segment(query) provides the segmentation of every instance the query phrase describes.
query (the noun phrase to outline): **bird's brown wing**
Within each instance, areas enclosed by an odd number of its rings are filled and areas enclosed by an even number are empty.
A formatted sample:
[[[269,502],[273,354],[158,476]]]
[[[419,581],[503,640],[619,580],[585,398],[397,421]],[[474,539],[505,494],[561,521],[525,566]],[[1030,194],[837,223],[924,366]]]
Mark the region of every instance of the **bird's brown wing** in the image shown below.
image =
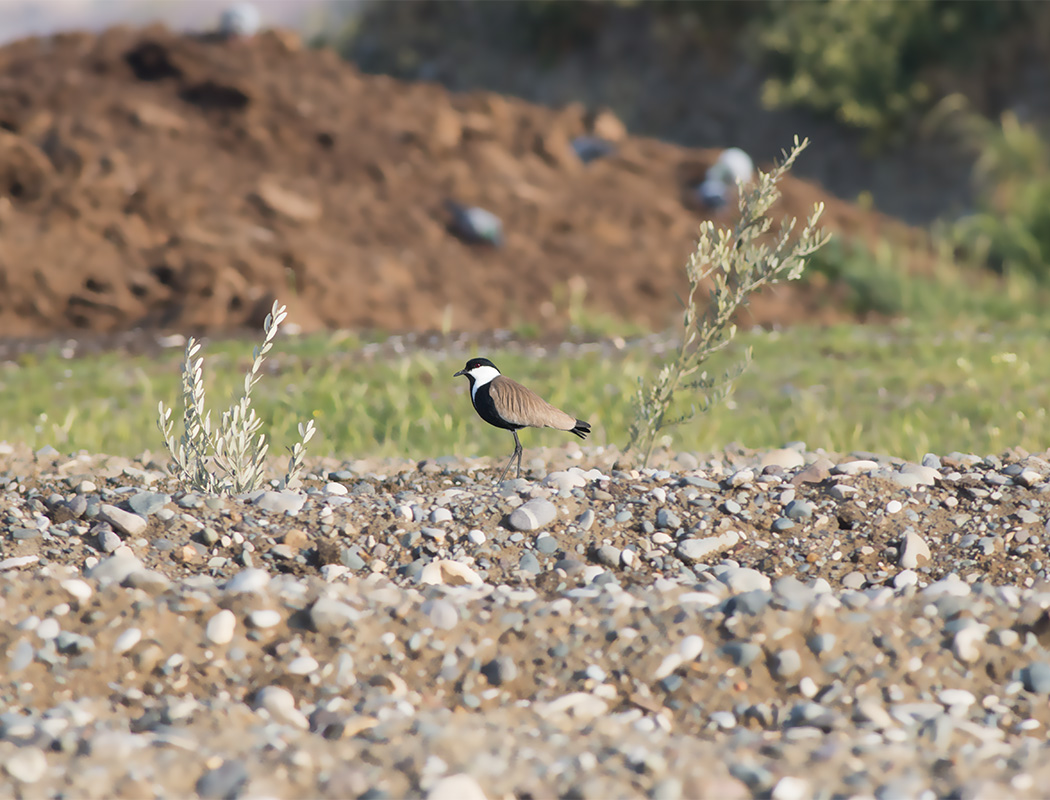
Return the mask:
[[[549,427],[567,431],[572,429],[577,423],[575,418],[553,406],[530,389],[500,374],[490,382],[490,393],[499,414],[509,422],[518,425],[536,427]]]

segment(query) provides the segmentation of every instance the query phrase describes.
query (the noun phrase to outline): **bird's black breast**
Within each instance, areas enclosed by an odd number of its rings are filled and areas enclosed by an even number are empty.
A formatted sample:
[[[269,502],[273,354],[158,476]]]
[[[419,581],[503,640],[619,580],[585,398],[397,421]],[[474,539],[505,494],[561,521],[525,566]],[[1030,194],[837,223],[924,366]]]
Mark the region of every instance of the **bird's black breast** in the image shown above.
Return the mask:
[[[511,423],[503,419],[498,413],[490,393],[490,384],[485,384],[477,389],[472,398],[472,402],[479,416],[488,423],[496,427],[514,431],[519,430],[525,426]]]

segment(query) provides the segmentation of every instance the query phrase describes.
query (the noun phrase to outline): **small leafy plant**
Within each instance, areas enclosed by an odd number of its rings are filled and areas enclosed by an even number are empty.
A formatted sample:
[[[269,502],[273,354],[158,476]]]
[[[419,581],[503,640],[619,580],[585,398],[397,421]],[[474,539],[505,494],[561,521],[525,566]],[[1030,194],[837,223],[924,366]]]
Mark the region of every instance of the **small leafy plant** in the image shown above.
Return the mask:
[[[762,241],[773,224],[767,213],[780,195],[776,186],[810,142],[795,137],[793,149],[771,173],[759,172],[752,186],[738,186],[739,220],[733,229],[717,228],[711,220],[702,222],[697,245],[686,266],[689,288],[684,304],[682,340],[674,355],[650,384],[639,378],[627,450],[640,446],[644,453],[643,465],[647,464],[660,431],[694,418],[698,409],[694,403],[688,413],[673,418],[668,416],[677,390],[696,390],[701,393],[700,412],[706,412],[711,406],[728,398],[734,380],[747,368],[752,356],[748,347],[741,361],[716,380],[700,369],[707,360],[728,346],[738,331],[731,320],[747,304],[751,294],[766,285],[800,278],[808,258],[831,238],[816,226],[823,212],[823,203],[817,204],[800,234],[794,239],[795,218],[784,222],[771,244]],[[701,313],[696,296],[702,286],[709,286],[709,302]]]
[[[158,406],[158,425],[173,462],[169,469],[186,486],[196,491],[220,494],[235,494],[257,490],[263,485],[263,471],[268,445],[265,435],[258,432],[263,423],[251,406],[251,391],[261,377],[260,370],[280,326],[287,315],[286,307],[275,302],[264,323],[264,343],[253,351],[253,362],[244,380],[244,391],[240,400],[223,413],[221,423],[213,430],[210,412],[205,412],[205,392],[203,378],[203,357],[197,357],[202,344],[191,337],[187,342],[182,373],[183,413],[184,432],[177,443],[173,435],[172,410],[161,401]],[[300,441],[292,447],[288,468],[281,485],[287,487],[294,482],[302,470],[307,444],[316,432],[311,420],[298,425]]]

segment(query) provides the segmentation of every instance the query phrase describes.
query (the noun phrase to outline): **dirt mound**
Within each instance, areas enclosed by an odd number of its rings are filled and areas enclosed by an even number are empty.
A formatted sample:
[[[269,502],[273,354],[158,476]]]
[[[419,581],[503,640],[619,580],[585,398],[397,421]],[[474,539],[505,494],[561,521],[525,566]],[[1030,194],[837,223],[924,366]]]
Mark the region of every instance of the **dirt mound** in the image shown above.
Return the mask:
[[[647,139],[624,137],[614,156],[583,165],[570,147],[571,138],[594,130],[595,121],[581,106],[555,111],[487,93],[452,95],[440,87],[363,75],[329,51],[306,51],[293,35],[275,32],[233,44],[172,34],[166,30],[114,28],[100,35],[76,34],[19,41],[0,50],[0,335],[41,335],[74,330],[113,331],[143,326],[208,332],[257,323],[275,296],[289,302],[300,325],[404,330],[437,328],[490,329],[528,321],[552,328],[565,322],[558,303],[571,279],[586,290],[585,306],[658,326],[675,313],[683,261],[691,248],[700,212],[689,204],[687,187],[716,155]],[[830,198],[810,184],[786,181],[781,211],[802,217],[824,199],[829,229],[866,237],[907,234],[897,223]],[[467,244],[450,235],[446,199],[488,208],[503,220],[506,242],[499,248]],[[789,321],[819,308],[818,298],[782,290],[753,308],[757,322]],[[596,118],[606,136],[620,126],[608,115]]]

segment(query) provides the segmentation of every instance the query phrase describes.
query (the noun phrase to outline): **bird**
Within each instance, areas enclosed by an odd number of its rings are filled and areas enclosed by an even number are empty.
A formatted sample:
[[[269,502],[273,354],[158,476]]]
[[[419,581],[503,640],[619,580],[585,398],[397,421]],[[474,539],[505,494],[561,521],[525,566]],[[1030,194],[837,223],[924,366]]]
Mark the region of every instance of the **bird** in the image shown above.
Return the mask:
[[[515,442],[515,448],[497,483],[502,482],[515,458],[517,459],[517,477],[520,477],[522,453],[522,448],[517,431],[525,427],[548,427],[570,432],[584,440],[591,430],[590,424],[555,407],[528,388],[501,374],[492,361],[482,357],[476,357],[467,361],[464,368],[455,373],[453,377],[464,375],[468,378],[473,406],[480,417],[489,424],[512,432]]]
[[[709,208],[717,210],[726,205],[730,189],[737,185],[750,183],[753,176],[753,162],[749,155],[739,148],[731,147],[721,152],[715,163],[706,172],[704,181],[697,187],[696,193],[701,202]]]
[[[451,216],[450,231],[468,243],[489,245],[499,248],[503,243],[503,224],[499,217],[487,210],[479,207],[468,207],[451,200],[445,200],[445,206]]]
[[[222,38],[230,40],[248,39],[254,36],[261,26],[261,15],[257,8],[249,2],[240,2],[224,10],[220,18],[219,31]]]

